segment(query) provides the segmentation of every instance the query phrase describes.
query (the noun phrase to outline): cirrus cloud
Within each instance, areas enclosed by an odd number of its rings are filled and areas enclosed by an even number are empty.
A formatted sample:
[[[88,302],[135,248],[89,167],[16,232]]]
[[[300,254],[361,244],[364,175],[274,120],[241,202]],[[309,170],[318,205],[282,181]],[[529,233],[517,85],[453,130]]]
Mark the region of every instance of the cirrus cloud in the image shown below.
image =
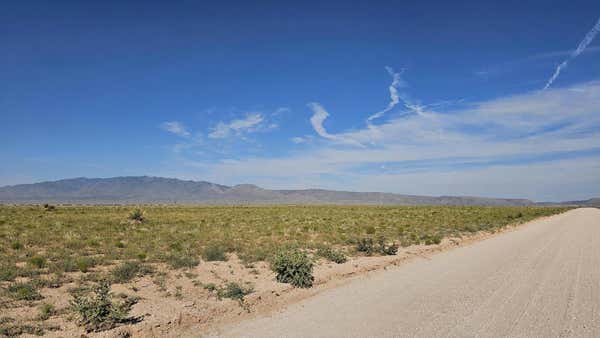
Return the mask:
[[[175,121],[166,121],[168,122],[163,122],[160,126],[160,128],[166,131],[181,137],[188,137],[191,135],[189,131],[187,129],[181,122]]]

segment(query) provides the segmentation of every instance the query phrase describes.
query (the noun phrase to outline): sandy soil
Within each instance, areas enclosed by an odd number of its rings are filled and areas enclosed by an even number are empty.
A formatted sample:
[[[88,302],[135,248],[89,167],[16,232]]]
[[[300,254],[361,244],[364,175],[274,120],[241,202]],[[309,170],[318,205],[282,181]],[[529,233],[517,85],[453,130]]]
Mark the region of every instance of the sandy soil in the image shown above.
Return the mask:
[[[139,297],[141,301],[133,307],[131,315],[144,317],[141,322],[98,333],[87,333],[68,318],[67,308],[70,300],[67,290],[77,284],[69,283],[55,289],[47,288],[42,291],[46,302],[54,304],[58,310],[58,314],[45,321],[44,325],[59,326],[62,330],[46,332],[50,337],[197,337],[202,335],[245,336],[338,336],[407,335],[432,336],[407,330],[407,320],[420,313],[424,316],[416,319],[429,320],[425,315],[436,308],[428,309],[429,303],[458,301],[449,296],[461,296],[465,302],[473,297],[467,292],[473,287],[488,289],[486,273],[506,273],[501,270],[510,261],[502,260],[476,263],[468,261],[468,257],[474,260],[486,258],[485,252],[468,253],[471,248],[478,248],[484,243],[496,243],[499,238],[506,247],[500,247],[496,253],[521,261],[514,256],[515,248],[510,238],[519,238],[539,228],[525,240],[515,241],[521,245],[543,245],[546,241],[535,236],[549,237],[557,229],[565,228],[565,223],[584,223],[578,234],[582,231],[593,233],[588,227],[598,224],[600,210],[580,209],[569,213],[535,221],[526,226],[522,225],[505,228],[501,233],[514,232],[506,235],[478,233],[466,238],[449,238],[439,245],[402,247],[397,255],[380,257],[355,257],[343,264],[320,261],[315,268],[315,286],[310,289],[298,289],[277,282],[267,263],[262,262],[246,267],[234,255],[226,262],[203,262],[194,269],[175,271],[164,268],[164,284],[156,283],[157,277],[145,277],[123,285],[112,285],[114,294],[122,293]],[[198,286],[198,282],[222,285],[230,281],[252,285],[255,291],[247,297],[243,307],[236,301],[226,299],[218,300],[215,293]],[[2,315],[22,319],[34,319],[38,312],[36,307],[15,307]],[[460,280],[469,276],[453,275],[461,271],[467,273],[472,270],[472,278]],[[435,254],[455,247],[466,247],[446,254]],[[472,246],[468,245],[491,237],[495,238]],[[456,285],[445,283],[450,276]],[[419,295],[418,285],[424,293]]]
[[[533,222],[514,231],[466,246],[438,254],[426,259],[415,259],[402,266],[371,274],[366,278],[360,279],[289,306],[283,311],[214,330],[208,335],[232,337],[496,337],[600,337],[600,209],[583,208]],[[187,331],[185,335],[192,336],[192,331]]]

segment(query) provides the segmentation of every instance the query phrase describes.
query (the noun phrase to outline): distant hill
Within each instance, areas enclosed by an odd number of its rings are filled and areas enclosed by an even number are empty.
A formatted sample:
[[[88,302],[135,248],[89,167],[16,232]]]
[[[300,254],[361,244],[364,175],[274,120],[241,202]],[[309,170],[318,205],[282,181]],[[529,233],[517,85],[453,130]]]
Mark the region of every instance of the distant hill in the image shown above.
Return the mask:
[[[571,205],[589,207],[600,207],[600,198],[591,198],[591,199],[575,201],[570,201],[562,202],[559,204],[564,205]]]
[[[526,199],[506,199],[456,196],[422,196],[372,192],[353,192],[316,189],[296,190],[269,190],[248,184],[228,186],[201,181],[190,181],[168,178],[142,176],[140,177],[90,178],[77,178],[48,182],[0,187],[0,203],[61,203],[84,204],[148,204],[152,203],[169,204],[359,204],[386,205],[485,205],[489,206],[508,205],[534,205],[535,203]],[[594,200],[600,203],[600,198]]]

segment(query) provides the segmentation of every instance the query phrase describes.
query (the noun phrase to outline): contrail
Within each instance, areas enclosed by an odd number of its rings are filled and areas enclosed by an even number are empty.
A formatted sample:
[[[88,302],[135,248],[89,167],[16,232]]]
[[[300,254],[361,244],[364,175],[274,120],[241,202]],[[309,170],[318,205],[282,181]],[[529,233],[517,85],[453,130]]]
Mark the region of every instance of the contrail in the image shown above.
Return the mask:
[[[550,87],[559,75],[563,68],[567,66],[569,62],[581,54],[592,41],[595,37],[600,31],[600,17],[594,26],[586,35],[582,41],[581,41],[576,50],[571,53],[568,58],[558,65],[553,74],[546,84],[544,90]]]
[[[386,108],[368,117],[367,122],[368,123],[374,119],[378,118],[382,116],[389,111],[400,102],[400,97],[398,92],[398,88],[401,83],[401,78],[400,76],[402,72],[398,73],[394,72],[394,70],[390,67],[386,66],[385,68],[387,72],[391,75],[393,80],[389,87],[390,97],[390,102]]]
[[[382,117],[386,113],[393,109],[397,105],[400,103],[407,109],[414,113],[419,115],[423,115],[424,113],[425,106],[411,102],[411,100],[404,94],[399,92],[398,88],[405,86],[405,84],[400,75],[404,72],[404,68],[399,72],[395,72],[391,67],[387,66],[385,68],[387,72],[391,75],[393,80],[389,87],[390,97],[390,101],[386,108],[372,115],[367,118],[366,122],[370,129],[375,126],[370,122],[373,120]]]

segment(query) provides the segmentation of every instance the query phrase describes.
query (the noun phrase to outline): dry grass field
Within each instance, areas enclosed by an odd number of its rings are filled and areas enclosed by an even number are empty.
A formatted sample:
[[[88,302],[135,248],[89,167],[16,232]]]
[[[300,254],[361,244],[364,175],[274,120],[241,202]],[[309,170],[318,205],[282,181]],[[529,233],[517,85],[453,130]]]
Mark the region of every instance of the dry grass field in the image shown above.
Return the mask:
[[[447,238],[461,238],[484,232],[493,233],[507,226],[523,223],[536,218],[564,212],[569,208],[535,207],[483,207],[271,206],[143,206],[138,208],[131,206],[5,206],[0,206],[0,335],[40,334],[79,335],[87,331],[97,334],[126,327],[158,330],[172,324],[166,300],[173,300],[173,313],[184,307],[181,313],[193,316],[195,321],[208,322],[231,311],[250,311],[264,299],[261,295],[281,290],[285,282],[303,288],[313,286],[312,267],[338,263],[350,269],[359,265],[344,262],[357,258],[378,259],[370,256],[395,255],[399,247],[435,246]]]

